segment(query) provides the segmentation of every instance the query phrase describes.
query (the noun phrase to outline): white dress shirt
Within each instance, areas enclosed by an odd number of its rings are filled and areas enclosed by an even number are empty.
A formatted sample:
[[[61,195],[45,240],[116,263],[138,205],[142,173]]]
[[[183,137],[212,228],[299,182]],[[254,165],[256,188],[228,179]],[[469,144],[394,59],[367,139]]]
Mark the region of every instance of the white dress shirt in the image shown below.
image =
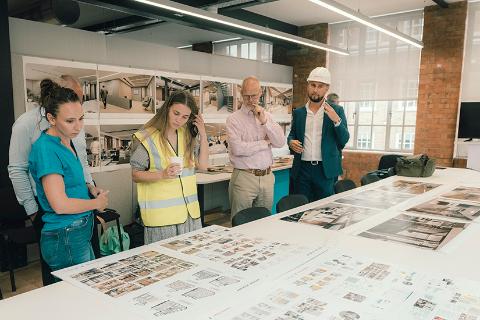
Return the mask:
[[[302,161],[322,161],[321,145],[322,139],[322,134],[324,114],[324,108],[323,104],[315,114],[311,109],[310,111],[310,106],[307,102],[306,109],[307,113],[303,146]]]

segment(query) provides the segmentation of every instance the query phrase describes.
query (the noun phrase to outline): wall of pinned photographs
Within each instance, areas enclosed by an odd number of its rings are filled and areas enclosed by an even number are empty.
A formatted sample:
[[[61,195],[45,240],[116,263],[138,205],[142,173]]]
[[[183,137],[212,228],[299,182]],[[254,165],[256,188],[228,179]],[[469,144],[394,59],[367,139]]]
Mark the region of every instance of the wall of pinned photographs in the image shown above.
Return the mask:
[[[227,154],[228,146],[226,142],[225,125],[227,116],[240,108],[242,103],[241,88],[242,79],[226,78],[115,66],[33,57],[23,56],[26,111],[37,107],[40,93],[40,80],[47,78],[60,82],[62,75],[70,75],[79,81],[83,90],[83,105],[85,113],[85,131],[87,143],[88,164],[93,172],[117,170],[127,166],[130,154],[131,135],[150,119],[163,104],[170,94],[177,90],[186,90],[192,94],[206,123],[212,158],[221,158],[223,162],[228,158]],[[284,128],[290,123],[291,111],[292,84],[266,83],[261,82],[262,90],[260,102]]]

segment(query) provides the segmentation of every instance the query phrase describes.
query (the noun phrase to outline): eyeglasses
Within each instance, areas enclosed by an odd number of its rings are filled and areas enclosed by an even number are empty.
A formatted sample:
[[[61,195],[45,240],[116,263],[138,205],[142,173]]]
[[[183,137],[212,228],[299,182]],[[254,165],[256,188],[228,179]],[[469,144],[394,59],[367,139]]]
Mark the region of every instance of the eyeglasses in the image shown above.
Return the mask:
[[[260,95],[259,94],[256,94],[252,95],[243,95],[243,98],[246,100],[250,100],[248,99],[253,100],[258,99]]]

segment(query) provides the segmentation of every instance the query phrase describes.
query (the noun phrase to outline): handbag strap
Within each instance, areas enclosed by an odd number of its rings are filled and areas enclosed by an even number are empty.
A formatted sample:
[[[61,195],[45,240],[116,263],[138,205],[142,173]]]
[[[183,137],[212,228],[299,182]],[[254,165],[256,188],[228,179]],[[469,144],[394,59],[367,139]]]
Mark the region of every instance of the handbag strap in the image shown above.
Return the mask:
[[[106,233],[107,229],[107,225],[104,219],[101,217],[97,215],[95,217],[97,218],[100,223],[101,224],[103,233]],[[107,241],[107,239],[105,236],[104,238],[104,242],[106,245]]]
[[[426,167],[429,159],[427,155],[422,155],[422,157],[421,157],[423,161],[422,160],[423,164],[421,171],[421,175],[419,176],[423,177],[425,172]]]

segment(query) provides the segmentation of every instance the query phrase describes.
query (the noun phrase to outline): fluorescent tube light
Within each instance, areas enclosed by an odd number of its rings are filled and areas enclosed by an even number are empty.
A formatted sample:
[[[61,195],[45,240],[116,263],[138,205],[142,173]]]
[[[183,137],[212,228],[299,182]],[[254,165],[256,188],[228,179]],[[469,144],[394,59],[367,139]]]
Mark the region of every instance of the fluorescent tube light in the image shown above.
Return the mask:
[[[232,38],[220,40],[212,41],[212,43],[218,43],[229,42],[233,41],[242,40],[242,38],[240,37],[234,37],[236,38]]]
[[[379,24],[369,17],[358,12],[357,12],[350,8],[343,5],[332,0],[308,0],[311,2],[346,17],[391,36],[419,48],[423,48],[423,42],[416,39],[387,26],[381,25]]]
[[[167,0],[135,0],[135,1],[160,8],[166,10],[174,12],[176,14],[181,14],[209,21],[258,34],[277,39],[298,44],[309,47],[332,52],[343,55],[349,55],[348,51],[343,49],[334,47],[326,44],[292,35],[286,33],[249,23],[196,8],[171,1]]]
[[[234,37],[236,38],[231,38],[220,40],[213,41],[211,42],[215,44],[219,43],[235,41],[243,39],[239,37]],[[180,46],[176,48],[178,49],[183,49],[190,48],[194,45],[183,45],[185,46]]]
[[[100,80],[114,76],[121,74],[121,72],[117,72],[115,73],[109,74],[98,78],[98,80]]]

